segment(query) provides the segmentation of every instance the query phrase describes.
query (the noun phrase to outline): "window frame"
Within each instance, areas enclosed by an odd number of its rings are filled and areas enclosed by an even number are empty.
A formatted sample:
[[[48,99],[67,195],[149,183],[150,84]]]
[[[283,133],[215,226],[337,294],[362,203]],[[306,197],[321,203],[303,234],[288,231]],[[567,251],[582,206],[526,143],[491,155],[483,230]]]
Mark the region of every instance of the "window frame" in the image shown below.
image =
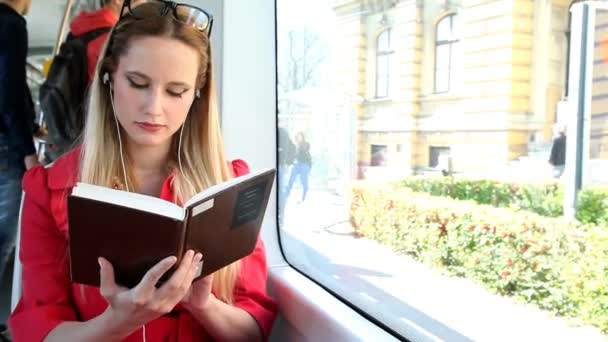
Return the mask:
[[[375,99],[384,99],[390,96],[390,79],[391,59],[391,55],[395,52],[392,48],[391,36],[393,28],[389,27],[384,29],[376,36],[375,53]],[[381,59],[386,61],[386,73],[381,80],[379,71],[380,69],[380,61]],[[388,43],[385,49],[380,47],[381,40],[386,33]],[[383,81],[385,89],[385,94],[379,94],[380,82]]]
[[[454,23],[458,13],[450,13],[440,18],[435,25],[434,48],[434,58],[433,81],[433,92],[436,94],[440,94],[449,93],[451,90],[454,66],[453,67],[454,45],[460,43],[460,37],[456,37]],[[448,46],[448,65],[447,70],[441,70],[442,73],[447,73],[444,75],[440,75],[447,77],[447,85],[446,89],[438,89],[438,69],[438,55],[439,47],[443,46]],[[449,21],[449,28],[450,38],[445,40],[439,40],[439,26],[447,20]]]
[[[450,146],[444,145],[430,145],[429,150],[428,167],[435,168],[439,166],[439,162],[440,156],[444,154],[451,155],[452,151]]]

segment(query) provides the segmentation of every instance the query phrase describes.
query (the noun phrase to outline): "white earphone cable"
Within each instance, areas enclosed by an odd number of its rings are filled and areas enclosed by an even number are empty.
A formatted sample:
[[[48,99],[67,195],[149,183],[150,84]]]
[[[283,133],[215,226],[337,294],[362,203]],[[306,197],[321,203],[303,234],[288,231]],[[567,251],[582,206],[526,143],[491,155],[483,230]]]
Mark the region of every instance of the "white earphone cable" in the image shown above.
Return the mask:
[[[115,108],[113,98],[113,90],[111,82],[109,85],[110,89],[110,96],[112,108],[113,115],[114,117],[117,130],[118,137],[119,143],[120,155],[122,168],[126,191],[129,192],[129,189],[127,177],[126,170],[123,153],[123,149],[120,131],[120,127],[118,121],[115,111]]]

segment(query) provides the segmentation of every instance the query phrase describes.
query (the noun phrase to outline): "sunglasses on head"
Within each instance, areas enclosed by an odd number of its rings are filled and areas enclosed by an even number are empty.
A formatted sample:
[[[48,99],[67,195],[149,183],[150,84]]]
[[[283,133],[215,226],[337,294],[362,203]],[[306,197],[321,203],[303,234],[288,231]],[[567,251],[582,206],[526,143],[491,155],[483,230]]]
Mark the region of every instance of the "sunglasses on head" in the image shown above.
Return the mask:
[[[191,26],[204,33],[210,36],[213,22],[213,15],[200,8],[192,5],[163,0],[139,0],[137,1],[125,0],[121,12],[121,18],[126,8],[129,14],[136,19],[144,19],[153,16],[164,16],[168,14],[172,15],[174,19],[183,24]]]

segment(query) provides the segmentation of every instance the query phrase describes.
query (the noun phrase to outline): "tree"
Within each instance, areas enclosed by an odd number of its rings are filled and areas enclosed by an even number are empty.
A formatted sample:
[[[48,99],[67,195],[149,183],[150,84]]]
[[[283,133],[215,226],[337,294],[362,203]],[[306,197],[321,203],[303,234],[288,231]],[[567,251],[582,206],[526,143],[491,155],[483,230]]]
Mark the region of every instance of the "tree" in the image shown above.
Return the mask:
[[[301,31],[289,31],[285,41],[286,47],[279,46],[279,86],[283,92],[287,93],[292,91],[315,85],[319,66],[323,61],[325,57],[324,49],[317,34],[316,34],[305,29]]]

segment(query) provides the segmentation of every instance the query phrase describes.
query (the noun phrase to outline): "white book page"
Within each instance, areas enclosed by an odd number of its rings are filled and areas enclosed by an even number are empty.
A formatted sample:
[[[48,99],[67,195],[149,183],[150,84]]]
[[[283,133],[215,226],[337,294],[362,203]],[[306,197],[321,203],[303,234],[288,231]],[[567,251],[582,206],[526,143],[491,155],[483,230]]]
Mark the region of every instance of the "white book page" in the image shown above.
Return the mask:
[[[186,208],[204,198],[209,197],[223,190],[238,184],[255,177],[269,171],[273,169],[267,168],[238,177],[232,179],[226,182],[214,185],[199,193],[194,196],[185,203],[184,207]]]
[[[77,183],[72,192],[73,196],[90,199],[148,212],[172,218],[178,220],[184,220],[185,216],[185,210],[177,205],[162,199],[150,196],[134,193],[83,183]]]

